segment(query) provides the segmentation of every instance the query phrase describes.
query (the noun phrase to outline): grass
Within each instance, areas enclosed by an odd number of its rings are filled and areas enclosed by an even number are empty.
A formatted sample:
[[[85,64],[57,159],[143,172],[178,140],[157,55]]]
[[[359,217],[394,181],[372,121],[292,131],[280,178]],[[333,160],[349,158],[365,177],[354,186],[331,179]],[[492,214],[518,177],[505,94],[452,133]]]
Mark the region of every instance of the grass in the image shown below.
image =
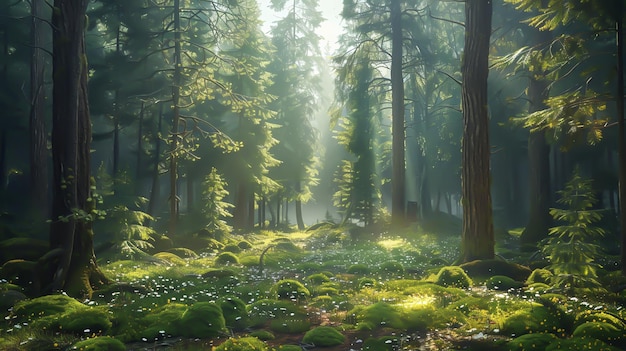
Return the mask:
[[[197,257],[184,250],[169,250],[165,264],[128,260],[100,263],[103,271],[117,283],[97,293],[82,305],[107,310],[111,325],[106,331],[96,333],[72,333],[55,324],[55,332],[30,329],[42,317],[18,315],[19,307],[3,314],[4,323],[0,325],[0,349],[17,350],[24,345],[39,340],[50,347],[67,348],[79,341],[98,336],[110,336],[131,345],[183,337],[174,350],[196,350],[199,344],[218,345],[234,333],[235,337],[246,337],[252,332],[258,335],[276,335],[264,338],[270,350],[301,341],[306,332],[320,326],[333,326],[349,341],[360,339],[376,343],[391,335],[410,350],[412,340],[421,340],[422,345],[448,345],[457,341],[477,340],[486,335],[495,335],[500,342],[513,340],[525,332],[526,326],[517,322],[536,317],[539,327],[529,326],[528,331],[546,331],[541,322],[555,318],[582,321],[593,312],[597,317],[588,320],[614,317],[619,320],[624,318],[623,297],[616,294],[569,296],[541,293],[527,286],[509,290],[490,289],[481,282],[473,285],[445,286],[435,284],[439,271],[454,262],[458,254],[459,240],[456,236],[438,236],[412,228],[398,235],[374,234],[354,240],[339,228],[323,228],[318,231],[285,233],[262,231],[243,236],[233,236],[225,239],[225,245],[244,242],[244,247],[227,267],[216,259],[228,251],[217,249],[210,252],[196,247]],[[224,332],[217,330],[214,338],[192,342],[186,339],[189,327],[183,327],[190,306],[202,306],[219,314],[224,301],[238,301],[227,312],[227,326],[238,326]],[[278,283],[286,281],[303,290],[310,289],[311,295],[304,293],[292,298],[278,294]],[[548,328],[561,338],[572,338],[573,324]],[[341,345],[335,349],[360,348],[364,345]],[[259,270],[260,255],[264,255],[263,270]],[[626,326],[616,323],[621,332]],[[288,299],[277,301],[279,295]],[[238,312],[247,314],[240,319]],[[336,340],[345,340],[336,334]],[[507,334],[512,329],[516,335]]]

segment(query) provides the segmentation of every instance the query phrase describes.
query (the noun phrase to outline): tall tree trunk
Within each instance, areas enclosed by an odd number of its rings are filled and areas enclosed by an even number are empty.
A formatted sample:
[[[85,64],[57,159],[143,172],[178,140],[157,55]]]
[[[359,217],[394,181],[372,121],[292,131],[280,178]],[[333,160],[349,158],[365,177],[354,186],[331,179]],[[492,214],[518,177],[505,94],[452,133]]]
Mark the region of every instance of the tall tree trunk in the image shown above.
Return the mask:
[[[391,0],[390,8],[391,12],[392,48],[391,78],[392,90],[392,201],[392,220],[394,225],[405,226],[405,154],[404,89],[402,61],[403,51],[403,44],[400,0]]]
[[[159,200],[160,194],[159,167],[160,162],[161,144],[159,136],[162,130],[163,108],[163,103],[159,104],[158,125],[155,140],[156,145],[155,145],[153,170],[152,171],[152,182],[148,207],[147,212],[149,215],[154,216],[155,214],[155,208]]]
[[[462,145],[462,196],[463,210],[462,253],[461,260],[466,262],[478,259],[494,259],[494,234],[490,185],[490,148],[488,128],[489,124],[487,88],[488,69],[488,58],[491,29],[492,5],[491,0],[466,0],[465,5],[466,22],[465,27],[465,49],[462,67],[463,80],[462,85],[462,103],[464,127]]]
[[[248,201],[249,197],[248,195],[249,191],[247,183],[243,180],[239,180],[237,185],[235,202],[235,206],[233,216],[234,229],[246,229],[248,222]]]
[[[30,87],[30,118],[29,122],[30,142],[30,179],[31,205],[37,216],[41,218],[47,218],[48,210],[48,183],[47,160],[47,141],[45,127],[45,115],[44,68],[45,64],[42,47],[42,40],[44,33],[41,21],[43,0],[31,0],[31,46]]]
[[[619,1],[616,22],[617,69],[617,80],[616,101],[618,124],[618,147],[619,169],[619,213],[621,233],[621,274],[626,277],[626,203],[626,139],[624,127],[624,85],[623,42],[623,19],[621,15],[623,12],[623,3]]]
[[[145,110],[145,104],[142,100],[141,104],[138,124],[137,139],[136,171],[135,194],[140,195],[141,184],[142,174],[142,167],[143,159],[142,161],[143,145],[143,125]]]
[[[545,137],[545,132],[541,131],[531,132],[528,139],[528,152],[529,166],[528,170],[529,184],[528,194],[529,196],[529,217],[527,225],[521,235],[521,243],[525,246],[530,248],[536,246],[540,240],[547,237],[549,228],[551,223],[551,217],[549,213],[550,201],[550,160],[549,162],[550,149]],[[546,108],[544,101],[548,98],[548,86],[546,80],[534,78],[537,74],[541,76],[542,72],[531,72],[531,76],[528,87],[529,109],[529,114]],[[545,31],[541,32],[535,29],[531,28],[529,30],[535,31],[536,43],[548,43],[550,36],[549,32]]]
[[[52,135],[54,182],[53,193],[52,223],[50,229],[50,246],[52,251],[58,252],[59,262],[55,265],[50,290],[53,292],[62,290],[75,297],[91,297],[94,288],[108,282],[97,266],[93,249],[93,234],[90,221],[83,217],[85,213],[90,213],[95,206],[91,198],[90,155],[91,125],[89,114],[87,88],[87,64],[85,50],[84,36],[87,0],[55,0],[52,18],[53,38],[53,120]]]
[[[178,207],[177,184],[178,168],[177,161],[180,114],[180,89],[182,82],[182,59],[181,36],[180,9],[180,0],[174,0],[174,56],[174,72],[172,88],[172,103],[173,115],[170,136],[170,162],[169,166],[170,178],[170,196],[169,201],[170,207],[169,230],[169,234],[172,235],[176,233],[178,216]]]
[[[297,225],[299,230],[304,230],[305,228],[302,211],[302,202],[296,197],[295,203],[296,219]],[[301,182],[302,181],[298,180],[295,183],[295,188],[296,194],[300,194],[301,190]]]

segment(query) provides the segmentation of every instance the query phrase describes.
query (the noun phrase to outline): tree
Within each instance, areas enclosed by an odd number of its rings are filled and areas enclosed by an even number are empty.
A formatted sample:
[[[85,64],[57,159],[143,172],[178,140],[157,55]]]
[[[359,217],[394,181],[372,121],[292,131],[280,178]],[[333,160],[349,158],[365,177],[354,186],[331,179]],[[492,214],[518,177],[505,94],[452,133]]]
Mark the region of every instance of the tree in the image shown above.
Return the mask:
[[[462,145],[462,195],[463,213],[462,246],[461,260],[466,262],[478,259],[492,259],[494,255],[494,234],[490,188],[490,149],[488,128],[489,122],[487,95],[488,62],[491,28],[492,4],[491,0],[466,0],[465,5],[466,20],[465,27],[465,50],[462,65],[462,106],[464,127]]]
[[[87,0],[55,0],[52,13],[53,41],[53,116],[52,133],[53,177],[53,195],[52,222],[50,228],[50,245],[51,251],[46,258],[59,258],[52,266],[51,281],[48,292],[64,291],[75,297],[91,297],[93,289],[105,284],[108,280],[97,266],[93,246],[93,232],[91,226],[91,217],[95,208],[90,170],[90,151],[91,128],[88,103],[87,86],[88,73],[84,34],[85,33]]]

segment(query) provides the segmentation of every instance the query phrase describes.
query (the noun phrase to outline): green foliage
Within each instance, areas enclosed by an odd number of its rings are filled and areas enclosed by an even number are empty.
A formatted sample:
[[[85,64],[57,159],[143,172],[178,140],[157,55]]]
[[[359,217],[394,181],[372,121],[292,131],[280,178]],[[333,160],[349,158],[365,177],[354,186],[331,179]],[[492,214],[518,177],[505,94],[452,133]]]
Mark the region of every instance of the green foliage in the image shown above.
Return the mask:
[[[180,322],[180,331],[182,336],[197,338],[210,338],[218,336],[221,333],[225,331],[226,327],[225,320],[220,306],[214,303],[208,302],[197,302],[187,308],[181,317]]]
[[[213,168],[206,176],[202,184],[202,193],[203,205],[202,212],[208,222],[205,229],[211,232],[220,233],[217,235],[222,235],[231,232],[232,228],[225,222],[224,218],[232,217],[232,215],[229,211],[229,209],[235,206],[223,200],[228,196],[229,192],[226,190],[227,184],[215,168]]]
[[[576,327],[572,334],[575,337],[596,339],[601,340],[607,343],[615,346],[622,345],[626,342],[626,330],[623,328],[619,328],[612,324],[604,322],[585,322]]]
[[[442,286],[446,287],[450,286],[459,288],[464,289],[469,288],[473,283],[471,279],[463,269],[457,266],[447,266],[441,268],[435,278],[435,283]]]
[[[99,337],[91,338],[77,342],[70,349],[74,350],[91,351],[125,351],[126,347],[121,341],[113,338],[104,336],[105,337]]]
[[[215,262],[216,264],[220,265],[239,264],[239,259],[234,253],[230,252],[223,252],[216,257]]]
[[[546,269],[542,269],[541,268],[533,270],[531,274],[526,281],[526,284],[530,285],[535,283],[539,283],[550,284],[553,278],[553,276],[552,272]]]
[[[626,329],[626,324],[623,320],[616,316],[607,312],[592,311],[586,310],[581,312],[576,316],[575,321],[576,326],[589,322],[599,322],[611,324],[619,329]]]
[[[311,282],[313,284],[320,285],[323,283],[330,282],[330,281],[329,277],[322,273],[317,273],[310,275],[307,277],[307,281]]]
[[[268,351],[268,346],[262,341],[255,337],[252,336],[248,337],[230,338],[223,343],[213,349],[216,351]]]
[[[565,331],[562,325],[567,318],[565,312],[560,309],[556,310],[542,305],[536,305],[515,312],[504,320],[501,328],[501,332],[506,335],[510,335],[519,336],[530,333],[548,333],[561,334]]]
[[[327,326],[320,326],[309,331],[305,334],[302,341],[305,343],[313,344],[316,347],[327,347],[339,345],[343,344],[346,340],[345,336],[335,329],[335,328]]]
[[[290,279],[284,279],[279,281],[273,285],[270,291],[271,294],[279,299],[299,300],[310,296],[310,291],[300,282],[296,280]]]
[[[579,351],[619,351],[620,349],[607,344],[603,341],[591,338],[586,338],[575,337],[567,339],[558,339],[546,347],[545,350],[546,351],[574,350]]]
[[[600,247],[596,242],[603,236],[604,230],[593,225],[601,219],[601,213],[592,208],[597,201],[590,180],[582,178],[576,168],[572,177],[566,184],[564,189],[559,192],[560,198],[557,202],[565,206],[565,209],[553,208],[550,212],[554,219],[565,224],[550,229],[548,239],[542,250],[550,260],[550,264],[547,268],[555,274],[550,283],[557,288],[567,290],[574,288],[596,287],[600,285],[597,280],[597,269],[601,267],[595,262],[600,254]]]

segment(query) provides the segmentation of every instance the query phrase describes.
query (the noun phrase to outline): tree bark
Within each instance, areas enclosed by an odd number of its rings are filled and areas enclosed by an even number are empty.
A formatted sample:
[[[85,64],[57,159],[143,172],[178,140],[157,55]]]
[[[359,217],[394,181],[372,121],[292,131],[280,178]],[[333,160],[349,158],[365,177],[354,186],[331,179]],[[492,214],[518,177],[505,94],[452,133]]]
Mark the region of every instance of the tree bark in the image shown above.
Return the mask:
[[[155,138],[155,142],[154,161],[152,173],[152,180],[149,203],[148,206],[147,213],[152,216],[155,216],[155,209],[157,206],[157,200],[159,202],[160,192],[159,170],[161,147],[161,142],[159,136],[162,130],[163,108],[163,102],[159,106],[158,122],[157,131]]]
[[[624,76],[623,53],[623,19],[621,15],[623,11],[623,5],[619,1],[616,22],[617,69],[617,80],[616,101],[618,124],[618,147],[619,169],[619,214],[621,233],[621,274],[626,277],[626,203],[626,139],[624,127]]]
[[[401,14],[400,0],[391,0],[390,8],[391,12],[392,48],[391,78],[392,90],[392,201],[392,221],[394,225],[405,226],[405,154],[404,87],[402,62],[403,50]]]
[[[48,183],[47,160],[47,152],[46,148],[47,142],[45,126],[45,113],[44,72],[45,62],[42,47],[42,38],[44,34],[44,28],[41,24],[42,8],[42,0],[31,0],[31,46],[30,87],[30,99],[31,103],[30,110],[29,130],[30,134],[30,179],[31,205],[36,215],[42,219],[47,218],[48,210]]]
[[[549,213],[550,201],[550,163],[549,159],[550,149],[545,137],[545,132],[541,131],[531,132],[528,139],[528,148],[529,170],[528,168],[529,190],[528,192],[530,205],[528,222],[520,238],[522,246],[535,247],[539,241],[546,237],[551,223],[551,217]],[[544,102],[548,96],[548,86],[547,81],[533,77],[541,72],[531,72],[532,76],[529,83],[528,90],[528,95],[530,103],[529,108],[529,113],[544,109],[546,106]],[[540,37],[542,41],[549,39],[550,34],[546,32],[544,33],[537,33]]]
[[[304,220],[303,222],[302,203],[300,199],[296,198],[295,203],[296,218],[297,226],[299,230],[303,230],[305,229]],[[295,190],[298,195],[301,191],[301,182],[302,181],[298,180],[295,183]]]
[[[91,124],[89,116],[87,85],[87,64],[85,50],[84,36],[87,0],[55,0],[52,17],[53,37],[53,117],[52,136],[54,183],[53,192],[52,222],[50,229],[50,250],[61,250],[60,258],[54,269],[49,292],[64,291],[71,296],[83,298],[90,298],[94,289],[108,281],[97,266],[93,249],[93,233],[88,216],[95,207],[91,195],[90,158]]]
[[[180,9],[180,0],[174,0],[174,59],[174,73],[172,87],[172,105],[173,115],[170,136],[170,161],[169,165],[170,179],[170,194],[169,203],[170,207],[169,230],[170,235],[175,234],[177,229],[178,211],[177,181],[178,171],[177,159],[180,116],[180,89],[182,82],[182,59],[181,36]]]
[[[466,0],[465,5],[466,21],[465,26],[465,50],[462,68],[463,81],[462,86],[462,98],[463,120],[464,124],[462,146],[462,190],[463,200],[462,261],[466,262],[478,259],[494,259],[494,235],[490,186],[490,148],[488,128],[489,124],[487,86],[488,70],[488,58],[491,28],[492,6],[491,0]]]

